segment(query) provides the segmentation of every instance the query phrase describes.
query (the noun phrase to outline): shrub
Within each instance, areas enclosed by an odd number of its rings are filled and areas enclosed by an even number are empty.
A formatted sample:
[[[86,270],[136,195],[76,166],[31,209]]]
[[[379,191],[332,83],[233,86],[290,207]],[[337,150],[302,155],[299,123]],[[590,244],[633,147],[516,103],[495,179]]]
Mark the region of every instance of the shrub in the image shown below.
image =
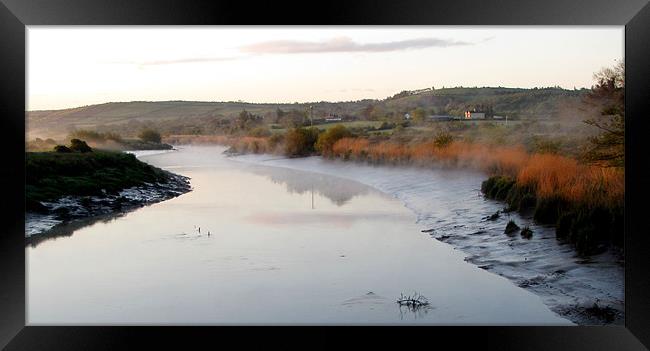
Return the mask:
[[[332,156],[332,151],[333,145],[340,139],[352,136],[352,133],[344,126],[339,124],[332,127],[323,133],[320,134],[317,141],[315,145],[315,149],[320,152],[325,156]]]
[[[57,145],[53,148],[55,152],[60,153],[71,153],[72,151],[70,148],[64,145]]]
[[[292,157],[301,156],[306,156],[312,154],[315,150],[314,145],[318,138],[318,129],[314,128],[304,128],[301,127],[290,129],[285,136],[285,154]]]
[[[71,139],[70,142],[70,150],[83,153],[92,152],[92,150],[87,144],[85,141],[78,139]]]
[[[138,135],[138,139],[139,137],[142,141],[156,143],[161,143],[161,137],[160,133],[152,129],[143,129]]]
[[[527,226],[526,226],[521,230],[520,235],[526,239],[531,239],[532,237],[533,231]]]
[[[441,131],[436,134],[434,138],[434,145],[440,148],[445,147],[451,144],[453,140],[453,137],[449,132],[445,131]]]
[[[272,134],[268,139],[268,144],[271,151],[276,149],[280,143],[282,143],[284,139],[284,135],[282,134]]]

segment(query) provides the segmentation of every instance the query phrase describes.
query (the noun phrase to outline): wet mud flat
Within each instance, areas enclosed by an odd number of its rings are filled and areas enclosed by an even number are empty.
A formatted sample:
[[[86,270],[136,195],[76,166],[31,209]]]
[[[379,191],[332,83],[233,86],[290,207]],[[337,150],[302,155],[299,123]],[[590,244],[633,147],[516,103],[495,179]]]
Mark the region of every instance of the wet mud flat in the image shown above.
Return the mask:
[[[440,223],[422,231],[435,239],[446,243],[467,254],[465,260],[483,269],[505,277],[520,287],[533,292],[542,298],[552,311],[580,325],[624,325],[623,275],[624,261],[622,252],[613,248],[597,255],[586,256],[577,254],[570,244],[556,239],[553,228],[540,226],[533,228],[531,236],[524,235],[521,228],[508,234],[504,233],[505,223],[512,218],[506,215],[504,219],[499,221],[485,219],[475,223],[457,226]],[[520,216],[519,223],[533,222],[532,217]]]
[[[26,244],[33,246],[44,240],[55,237],[69,235],[77,229],[99,221],[108,221],[135,209],[179,196],[192,190],[188,177],[171,174],[167,182],[149,183],[124,189],[115,194],[105,194],[101,196],[66,196],[51,202],[41,202],[42,208],[39,212],[27,212],[25,226]]]
[[[366,184],[402,201],[405,206],[416,214],[422,234],[449,245],[465,254],[465,260],[487,271],[509,279],[513,284],[536,294],[556,314],[581,325],[624,325],[625,314],[624,293],[624,258],[619,250],[609,249],[597,255],[581,256],[568,244],[557,239],[553,226],[538,225],[529,214],[512,212],[504,213],[505,203],[485,198],[480,191],[481,182],[487,177],[479,172],[455,169],[429,169],[409,167],[376,166],[314,157],[298,159],[283,159],[268,155],[245,155],[231,158],[241,162],[288,168],[332,175],[357,181]],[[520,227],[507,235],[504,230],[511,219]],[[529,228],[530,232],[522,229]]]
[[[187,147],[172,153],[145,157],[148,164],[192,178],[193,191],[182,196],[138,209],[120,217],[111,216],[91,225],[75,222],[57,228],[73,234],[26,247],[28,287],[27,319],[31,325],[60,324],[247,324],[325,324],[528,325],[569,325],[574,324],[550,310],[536,295],[511,283],[508,279],[485,271],[464,260],[465,254],[420,232],[426,227],[416,222],[417,216],[399,200],[373,186],[341,177],[314,172],[238,162],[223,156],[224,147]]]

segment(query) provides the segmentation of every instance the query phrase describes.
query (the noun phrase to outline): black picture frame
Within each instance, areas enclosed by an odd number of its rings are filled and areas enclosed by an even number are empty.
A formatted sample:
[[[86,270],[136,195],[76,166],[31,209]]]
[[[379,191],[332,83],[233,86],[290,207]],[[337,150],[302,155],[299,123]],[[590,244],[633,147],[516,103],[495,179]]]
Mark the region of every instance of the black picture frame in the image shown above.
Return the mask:
[[[650,7],[647,0],[610,1],[606,0],[502,0],[480,1],[456,0],[447,2],[417,1],[370,1],[309,3],[234,1],[130,0],[0,0],[0,108],[3,136],[0,140],[4,166],[0,167],[1,183],[4,187],[0,208],[5,229],[0,236],[0,345],[8,350],[37,349],[116,349],[161,346],[176,346],[186,348],[190,344],[207,342],[209,346],[226,346],[227,340],[241,346],[269,347],[273,344],[288,345],[303,337],[312,338],[304,346],[350,346],[355,343],[365,346],[421,341],[437,346],[443,343],[455,348],[476,347],[505,350],[643,350],[650,346],[650,243],[644,203],[650,192],[644,181],[650,178],[650,173],[645,166],[648,129],[647,104],[650,99]],[[34,25],[144,25],[312,24],[329,25],[625,25],[626,103],[625,296],[626,311],[625,326],[586,327],[493,326],[449,327],[419,327],[415,329],[348,327],[343,328],[281,327],[262,328],[214,327],[128,327],[119,326],[76,327],[72,326],[50,327],[25,326],[24,161],[26,71],[25,26]],[[338,336],[351,337],[343,344]]]

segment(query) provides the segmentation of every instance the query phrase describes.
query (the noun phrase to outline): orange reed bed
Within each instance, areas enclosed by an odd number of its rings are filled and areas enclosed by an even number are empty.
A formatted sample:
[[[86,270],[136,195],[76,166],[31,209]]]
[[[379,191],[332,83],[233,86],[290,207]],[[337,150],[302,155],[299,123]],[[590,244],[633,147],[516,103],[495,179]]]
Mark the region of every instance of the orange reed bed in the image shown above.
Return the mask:
[[[455,142],[443,147],[438,147],[432,141],[406,145],[387,141],[372,143],[366,138],[342,138],[334,144],[332,150],[333,156],[345,159],[362,160],[378,163],[429,165],[435,164],[458,167],[469,167],[482,170],[491,175],[507,176],[517,180],[517,184],[535,189],[536,195],[540,198],[558,198],[574,203],[592,205],[615,206],[622,205],[624,194],[624,173],[622,169],[605,168],[580,164],[572,158],[550,154],[528,154],[522,147],[516,146],[509,147],[503,146],[498,147],[464,142]]]

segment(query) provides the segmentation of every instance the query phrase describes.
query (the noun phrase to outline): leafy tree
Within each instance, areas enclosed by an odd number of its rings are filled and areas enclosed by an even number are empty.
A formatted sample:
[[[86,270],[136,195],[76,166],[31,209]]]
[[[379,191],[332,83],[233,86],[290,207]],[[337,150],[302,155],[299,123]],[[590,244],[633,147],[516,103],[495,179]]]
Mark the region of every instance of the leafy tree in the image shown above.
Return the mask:
[[[330,128],[326,131],[318,136],[318,139],[315,145],[315,149],[323,154],[323,155],[328,156],[331,154],[333,145],[340,139],[352,136],[352,133],[344,126],[339,124]]]
[[[262,117],[249,112],[244,109],[240,112],[238,116],[235,120],[235,126],[237,130],[247,131],[253,128],[261,123],[263,119]]]
[[[310,129],[299,127],[301,128],[295,128],[288,131],[285,137],[285,154],[292,157],[299,156],[306,156],[311,154],[315,151],[314,146],[318,138],[318,134],[319,132],[317,128],[308,128]]]
[[[71,149],[64,145],[56,145],[53,149],[55,152],[60,153],[71,153],[72,151]]]
[[[145,129],[140,132],[138,136],[142,141],[156,143],[161,143],[161,137],[160,133],[152,129]]]
[[[70,141],[70,145],[69,149],[76,152],[79,152],[83,153],[92,152],[92,150],[87,144],[85,141],[78,139],[71,139]]]
[[[601,108],[601,114],[605,119],[588,119],[583,122],[602,130],[600,135],[590,138],[590,147],[585,154],[586,160],[592,163],[610,167],[624,167],[625,151],[625,106],[624,102],[625,88],[625,72],[624,63],[621,62],[612,68],[604,68],[594,74],[596,84],[588,95],[587,102],[591,104],[600,104]]]

